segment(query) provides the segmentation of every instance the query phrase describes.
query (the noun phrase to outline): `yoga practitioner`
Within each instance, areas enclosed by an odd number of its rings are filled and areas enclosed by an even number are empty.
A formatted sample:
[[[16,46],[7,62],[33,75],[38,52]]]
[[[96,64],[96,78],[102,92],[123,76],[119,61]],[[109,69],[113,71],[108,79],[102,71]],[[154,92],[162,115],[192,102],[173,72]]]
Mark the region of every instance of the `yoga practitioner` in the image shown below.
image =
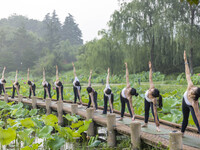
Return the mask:
[[[15,96],[15,89],[16,91],[18,96],[19,96],[19,92],[20,86],[18,80],[17,81],[18,70],[16,70],[15,82],[13,84],[13,88],[12,97],[10,98],[14,98]]]
[[[43,67],[43,80],[42,85],[44,88],[44,99],[46,99],[46,95],[48,95],[48,98],[51,98],[51,84],[50,83],[46,81],[45,74],[45,70]]]
[[[97,92],[91,87],[91,83],[92,69],[90,72],[89,81],[87,89],[88,95],[89,93],[89,98],[88,107],[86,108],[89,108],[91,104],[91,101],[93,106],[93,107],[95,111],[96,111],[98,107],[97,106]]]
[[[188,64],[186,55],[186,51],[184,51],[184,57],[185,67],[185,71],[187,82],[188,84],[187,89],[183,96],[182,105],[183,120],[182,125],[181,131],[184,136],[184,134],[185,130],[188,124],[189,113],[191,112],[194,122],[198,129],[199,134],[200,132],[200,115],[198,99],[200,96],[200,88],[193,85],[193,83],[190,76],[190,72]]]
[[[108,72],[106,82],[106,88],[104,90],[104,105],[103,114],[107,114],[107,103],[109,100],[110,112],[111,113],[113,113],[113,106],[114,96],[111,90],[109,83],[109,78],[110,70],[108,67]]]
[[[31,98],[32,93],[33,95],[34,96],[35,96],[35,92],[36,86],[34,82],[30,81],[29,77],[30,71],[28,67],[28,69],[27,77],[29,88],[30,88],[29,93],[29,98]]]
[[[81,88],[81,87],[78,77],[77,78],[75,67],[73,62],[72,61],[74,75],[75,79],[74,78],[73,84],[74,98],[74,103],[76,103],[77,98],[78,98],[82,106],[81,94],[80,96]]]
[[[63,85],[61,81],[59,81],[58,71],[58,67],[56,64],[56,82],[53,84],[56,86],[57,100],[64,100],[63,99]],[[59,98],[60,98],[61,99],[59,99]]]
[[[2,73],[2,77],[0,81],[0,97],[2,93],[3,90],[4,94],[6,93],[5,86],[6,80],[4,79],[4,75],[6,68],[5,66]]]
[[[127,86],[124,88],[120,94],[121,108],[121,118],[118,120],[122,121],[124,116],[125,108],[125,103],[127,103],[128,109],[130,113],[132,120],[133,121],[135,120],[135,116],[132,103],[132,97],[133,95],[138,96],[138,93],[137,93],[135,88],[131,88],[131,86],[129,82],[129,74],[128,70],[127,63],[125,63],[126,71],[126,82]]]
[[[159,90],[155,88],[153,83],[152,76],[152,66],[150,60],[149,63],[149,67],[150,71],[149,72],[149,76],[150,88],[146,91],[145,96],[144,105],[145,103],[145,121],[144,119],[145,124],[141,127],[146,127],[148,126],[149,112],[150,107],[151,107],[152,115],[153,115],[156,126],[156,130],[159,132],[160,132],[158,115],[157,112],[157,97],[159,98],[158,101],[158,105],[161,109],[162,107],[162,96],[160,94]]]

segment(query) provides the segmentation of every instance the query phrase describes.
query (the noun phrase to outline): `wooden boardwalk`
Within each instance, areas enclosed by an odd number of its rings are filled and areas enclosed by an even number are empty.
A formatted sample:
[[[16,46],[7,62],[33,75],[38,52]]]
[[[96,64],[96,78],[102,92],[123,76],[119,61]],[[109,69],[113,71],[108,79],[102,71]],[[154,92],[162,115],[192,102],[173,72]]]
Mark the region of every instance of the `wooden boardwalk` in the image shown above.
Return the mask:
[[[156,127],[151,117],[149,123],[148,128],[141,128],[141,135],[140,137],[143,142],[154,147],[160,146],[163,148],[168,148],[169,146],[169,133],[173,131],[180,131],[180,129],[181,125],[162,120],[160,120],[161,126],[161,132],[156,132]],[[188,127],[182,140],[183,144],[181,149],[190,150],[195,150],[200,149],[200,134],[197,134],[197,129],[193,127]],[[120,112],[115,110],[114,112],[116,115],[116,125],[114,128],[115,131],[119,133],[124,135],[131,136],[131,130],[130,126],[131,120],[130,115],[126,113],[123,121],[118,121],[118,118],[120,118]],[[95,112],[94,113],[93,120],[96,124],[100,126],[107,127],[107,115],[102,115],[102,107],[98,107],[99,109]],[[87,104],[83,104],[83,106],[79,105],[78,104],[78,108],[77,115],[79,115],[83,118],[86,119],[86,112]],[[71,109],[72,101],[63,101],[63,113],[71,113]],[[37,101],[36,106],[42,108],[46,108],[46,104],[44,99],[43,101],[40,97],[35,100]],[[57,106],[57,101],[53,100],[52,100],[50,106],[52,110],[57,111],[58,107]],[[24,97],[23,96],[22,103],[30,105],[32,105],[32,99],[28,99]],[[141,122],[142,125],[143,123],[144,117],[142,116],[136,116],[136,121]],[[8,101],[11,101],[18,102],[18,98],[10,99],[12,98],[8,97]],[[4,100],[4,97],[0,97],[0,100]]]

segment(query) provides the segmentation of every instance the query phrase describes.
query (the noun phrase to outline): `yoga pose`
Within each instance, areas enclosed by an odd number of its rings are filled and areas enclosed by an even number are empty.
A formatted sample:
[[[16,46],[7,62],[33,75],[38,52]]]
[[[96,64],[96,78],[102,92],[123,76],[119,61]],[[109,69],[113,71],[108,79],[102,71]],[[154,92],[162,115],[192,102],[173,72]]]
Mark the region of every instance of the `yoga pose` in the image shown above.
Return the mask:
[[[145,96],[145,101],[144,99],[145,107],[145,121],[144,119],[145,124],[141,127],[146,127],[148,126],[149,112],[150,107],[151,107],[152,115],[153,115],[156,126],[156,130],[160,133],[159,124],[160,126],[157,112],[157,97],[159,98],[158,103],[159,101],[158,105],[161,109],[162,107],[162,96],[160,94],[159,90],[155,88],[153,83],[152,76],[152,66],[150,60],[149,62],[149,67],[150,71],[149,72],[149,76],[150,88],[146,91]]]
[[[33,95],[34,96],[35,96],[35,92],[36,86],[34,82],[30,81],[29,77],[30,71],[28,67],[28,69],[27,77],[29,88],[30,88],[29,93],[29,98],[31,98],[32,93]]]
[[[74,98],[74,103],[76,103],[77,98],[78,98],[82,106],[81,94],[80,96],[81,87],[78,77],[77,78],[75,67],[73,62],[72,61],[74,75],[75,79],[74,78],[73,84]]]
[[[50,83],[46,81],[45,74],[45,70],[43,67],[43,80],[42,85],[44,88],[44,99],[46,99],[46,95],[48,95],[48,98],[51,98],[51,84]]]
[[[96,111],[98,107],[97,106],[97,92],[91,87],[91,83],[92,69],[90,72],[89,81],[87,89],[88,95],[89,93],[89,98],[88,107],[86,108],[89,108],[91,104],[91,101],[93,106],[93,107],[95,111]]]
[[[188,64],[186,55],[186,51],[184,51],[184,57],[185,67],[185,71],[187,82],[188,84],[187,89],[183,96],[182,105],[183,120],[182,125],[181,131],[184,136],[184,134],[185,130],[188,124],[189,113],[191,112],[194,122],[198,129],[199,134],[200,132],[200,115],[198,99],[200,96],[200,88],[193,85],[193,83],[190,76],[190,72]]]
[[[5,86],[6,80],[4,79],[4,75],[6,68],[5,66],[2,73],[2,77],[0,81],[0,95],[1,95],[3,90],[4,94],[6,93]]]
[[[10,98],[14,98],[15,96],[15,89],[16,91],[18,96],[19,96],[19,92],[20,86],[18,80],[17,81],[18,70],[16,70],[15,82],[13,84],[13,88],[12,97]]]
[[[125,103],[127,103],[128,109],[130,113],[132,120],[133,121],[135,120],[135,116],[132,103],[132,97],[133,95],[138,96],[138,93],[137,93],[135,88],[131,88],[131,86],[129,82],[129,74],[128,70],[127,63],[125,63],[126,71],[126,83],[128,85],[124,88],[120,94],[121,108],[121,118],[118,120],[123,120],[125,109]]]
[[[114,96],[111,90],[109,83],[109,76],[110,70],[108,67],[108,72],[106,82],[106,88],[104,90],[104,105],[103,114],[107,114],[107,103],[109,100],[110,112],[111,113],[113,113],[113,106]]]
[[[63,99],[63,85],[61,81],[59,81],[58,71],[58,67],[56,64],[56,82],[53,84],[56,86],[57,100],[64,100]],[[61,99],[59,99],[59,98],[60,98]]]

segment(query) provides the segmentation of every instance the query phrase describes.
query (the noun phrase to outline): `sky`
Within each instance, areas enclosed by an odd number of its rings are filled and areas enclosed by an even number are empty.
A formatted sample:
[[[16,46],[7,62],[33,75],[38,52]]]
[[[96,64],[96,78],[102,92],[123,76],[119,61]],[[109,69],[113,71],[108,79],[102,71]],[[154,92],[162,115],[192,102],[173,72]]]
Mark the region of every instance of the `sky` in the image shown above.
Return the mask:
[[[84,43],[98,37],[98,31],[104,29],[108,29],[107,24],[110,19],[110,17],[114,12],[114,11],[119,9],[119,0],[3,0],[1,1],[0,10],[0,19],[3,18],[7,18],[12,15],[14,14],[21,15],[28,17],[30,19],[34,19],[42,21],[47,13],[52,13],[54,9],[55,10],[62,24],[64,22],[65,18],[68,14],[69,13],[74,17],[75,21],[79,26],[79,27],[82,32],[82,37],[84,41]]]

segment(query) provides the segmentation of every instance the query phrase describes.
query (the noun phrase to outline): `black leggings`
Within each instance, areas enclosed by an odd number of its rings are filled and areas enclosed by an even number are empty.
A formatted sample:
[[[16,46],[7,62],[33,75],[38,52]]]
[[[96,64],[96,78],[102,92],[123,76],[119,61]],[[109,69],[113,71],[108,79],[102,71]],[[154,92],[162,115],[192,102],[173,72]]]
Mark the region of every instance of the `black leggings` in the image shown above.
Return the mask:
[[[108,95],[107,97],[104,93],[104,105],[103,114],[107,114],[107,103],[109,100]],[[112,92],[111,97],[111,102],[113,108],[113,106],[114,96]],[[110,114],[111,112],[111,106],[110,108]]]
[[[181,130],[181,132],[185,132],[185,130],[188,124],[188,120],[190,111],[191,111],[192,117],[196,126],[197,126],[198,130],[199,134],[200,133],[200,129],[198,121],[194,111],[193,107],[186,104],[184,98],[183,98],[182,102],[182,106],[183,120]]]
[[[13,88],[12,97],[10,98],[14,98],[15,96],[15,89],[17,91],[14,85],[13,84]],[[20,89],[20,85],[18,85],[18,91]],[[18,93],[17,92],[17,94],[18,94]]]
[[[34,97],[36,95],[35,92],[36,87],[34,83],[34,85],[32,87]],[[31,98],[32,92],[30,87],[29,94],[29,98]]]
[[[78,93],[78,89],[74,86],[73,85],[74,97],[74,103],[76,103],[78,97],[79,101],[80,101],[80,98]],[[80,92],[81,90],[81,85],[80,87]]]
[[[5,95],[4,85],[2,84],[0,84],[0,96],[2,94],[2,90],[3,91]]]
[[[154,122],[155,120],[155,119],[153,107],[153,102],[149,102],[145,99],[144,101],[145,105],[145,123],[148,123],[149,115],[149,110],[151,106],[151,108],[152,114],[154,118]],[[157,116],[157,120],[159,121],[158,114]]]
[[[133,116],[130,106],[129,102],[127,98],[122,97],[121,93],[120,95],[121,107],[121,117],[125,116],[124,115],[125,109],[125,103],[127,103],[127,105],[129,112],[131,116],[132,119]]]
[[[97,93],[96,90],[93,94],[93,97],[95,108],[98,109],[97,102]],[[89,108],[91,104],[91,98],[89,94],[89,100],[87,109],[88,108]]]
[[[59,94],[60,96],[59,92],[59,89],[60,88],[56,87],[57,99],[58,101],[59,99]],[[63,84],[61,87],[61,98],[63,101]]]
[[[48,87],[47,87],[50,98],[51,98],[51,84],[48,83]],[[44,99],[46,99],[47,91],[46,93],[46,88],[44,88]]]

